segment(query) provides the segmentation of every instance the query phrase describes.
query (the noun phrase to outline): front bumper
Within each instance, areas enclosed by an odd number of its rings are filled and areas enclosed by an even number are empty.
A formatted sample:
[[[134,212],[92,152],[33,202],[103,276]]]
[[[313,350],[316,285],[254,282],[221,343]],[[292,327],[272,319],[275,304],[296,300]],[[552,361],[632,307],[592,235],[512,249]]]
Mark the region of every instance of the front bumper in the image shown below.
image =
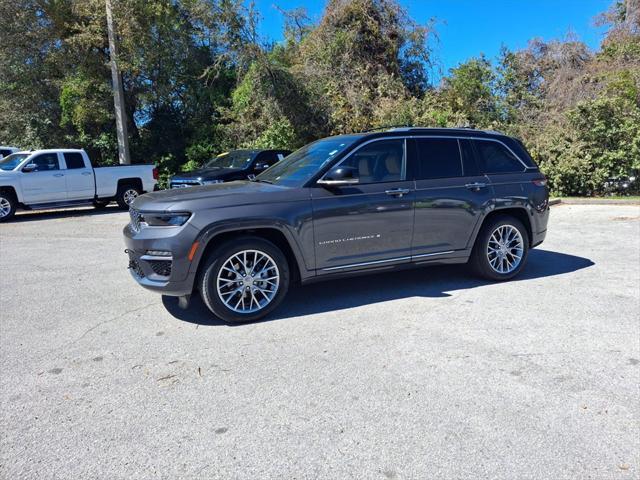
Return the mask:
[[[191,263],[188,258],[189,251],[198,232],[188,224],[182,227],[172,228],[145,228],[139,231],[134,231],[129,224],[123,230],[125,246],[128,257],[128,268],[135,281],[143,287],[162,294],[172,296],[183,296],[192,294],[196,273],[191,271]],[[159,251],[170,253],[170,256],[152,254]]]

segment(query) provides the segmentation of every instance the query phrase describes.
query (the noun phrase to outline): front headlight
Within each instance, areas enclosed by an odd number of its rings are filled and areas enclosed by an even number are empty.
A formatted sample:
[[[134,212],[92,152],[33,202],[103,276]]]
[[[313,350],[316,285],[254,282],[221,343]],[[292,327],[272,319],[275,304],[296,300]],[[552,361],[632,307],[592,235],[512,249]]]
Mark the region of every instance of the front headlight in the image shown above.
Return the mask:
[[[203,180],[202,183],[204,185],[209,185],[214,184],[223,183],[223,180],[217,179],[213,180]]]
[[[140,224],[144,226],[159,227],[169,227],[182,226],[187,222],[191,215],[190,213],[160,213],[140,212]]]

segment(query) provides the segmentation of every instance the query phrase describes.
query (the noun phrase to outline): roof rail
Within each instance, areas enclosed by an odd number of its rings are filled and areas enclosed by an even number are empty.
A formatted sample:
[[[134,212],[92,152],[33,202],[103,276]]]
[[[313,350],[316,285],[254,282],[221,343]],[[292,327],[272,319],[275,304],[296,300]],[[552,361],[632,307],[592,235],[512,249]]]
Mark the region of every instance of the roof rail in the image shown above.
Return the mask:
[[[412,126],[404,125],[384,125],[386,126],[381,126],[365,130],[361,133],[366,133],[378,131],[383,130],[402,129],[406,129],[413,128]]]

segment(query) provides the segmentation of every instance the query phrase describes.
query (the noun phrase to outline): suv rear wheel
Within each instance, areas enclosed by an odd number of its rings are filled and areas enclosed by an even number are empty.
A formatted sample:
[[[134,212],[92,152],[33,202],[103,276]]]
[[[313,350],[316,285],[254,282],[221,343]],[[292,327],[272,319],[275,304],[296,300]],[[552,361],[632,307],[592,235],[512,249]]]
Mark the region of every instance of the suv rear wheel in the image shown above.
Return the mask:
[[[8,221],[14,216],[17,206],[17,202],[15,196],[10,192],[0,190],[0,222]]]
[[[200,279],[200,291],[204,302],[215,315],[228,322],[237,323],[255,321],[265,316],[276,308],[287,293],[290,276],[287,260],[281,250],[269,241],[256,237],[243,237],[221,245],[209,256]]]
[[[485,278],[499,281],[511,279],[521,271],[527,259],[529,248],[529,240],[527,230],[519,220],[510,216],[501,216],[493,219],[483,226],[479,234],[471,256],[471,264],[476,273]]]

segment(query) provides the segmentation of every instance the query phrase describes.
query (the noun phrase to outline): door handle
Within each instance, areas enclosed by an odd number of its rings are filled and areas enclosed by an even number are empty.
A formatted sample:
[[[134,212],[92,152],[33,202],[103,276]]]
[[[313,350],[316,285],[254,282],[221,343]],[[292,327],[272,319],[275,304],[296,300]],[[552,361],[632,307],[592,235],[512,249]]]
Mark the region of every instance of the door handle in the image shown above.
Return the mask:
[[[477,191],[487,186],[486,183],[479,182],[475,182],[473,183],[465,184],[465,187],[471,190]]]
[[[65,175],[61,173],[57,173],[59,174],[55,174],[52,176],[57,177],[61,177]]]
[[[91,175],[91,172],[82,172],[82,175],[87,176],[87,175]]]
[[[404,195],[409,193],[410,191],[409,189],[401,188],[397,188],[395,189],[385,190],[386,195],[401,197]]]

